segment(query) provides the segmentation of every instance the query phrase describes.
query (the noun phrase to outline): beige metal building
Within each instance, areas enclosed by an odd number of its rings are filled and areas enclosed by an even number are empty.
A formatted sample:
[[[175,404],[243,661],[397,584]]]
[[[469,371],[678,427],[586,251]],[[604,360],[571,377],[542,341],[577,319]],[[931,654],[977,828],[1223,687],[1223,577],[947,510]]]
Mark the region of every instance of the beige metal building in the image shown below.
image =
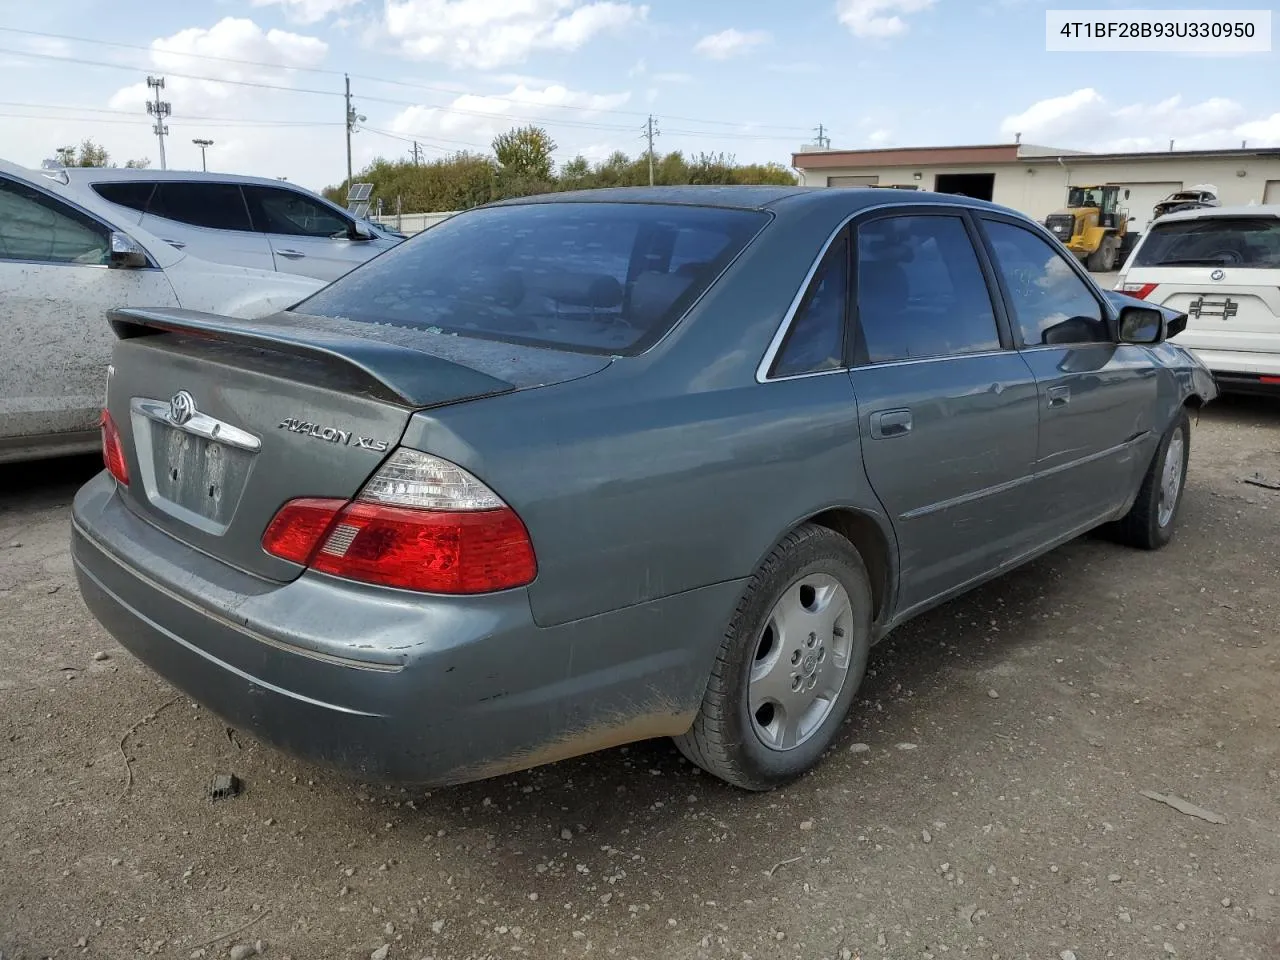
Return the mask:
[[[931,190],[988,199],[1023,212],[1040,221],[1065,203],[1067,185],[1118,184],[1131,191],[1124,203],[1134,220],[1130,230],[1142,232],[1151,218],[1153,205],[1170,193],[1202,184],[1215,185],[1222,205],[1280,204],[1280,149],[1241,149],[1097,154],[1018,143],[994,145],[862,150],[803,149],[792,158],[804,185],[837,187],[868,186]]]

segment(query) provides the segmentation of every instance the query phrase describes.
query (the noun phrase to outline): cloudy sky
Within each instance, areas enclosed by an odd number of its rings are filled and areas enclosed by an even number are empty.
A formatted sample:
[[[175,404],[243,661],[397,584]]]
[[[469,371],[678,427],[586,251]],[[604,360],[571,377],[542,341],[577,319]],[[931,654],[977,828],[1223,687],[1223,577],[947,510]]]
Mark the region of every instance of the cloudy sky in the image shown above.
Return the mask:
[[[354,138],[354,165],[408,155],[415,138],[427,158],[463,149],[485,150],[495,133],[529,120],[545,126],[559,145],[558,159],[641,151],[644,118],[657,117],[660,150],[725,151],[741,160],[786,162],[820,122],[837,148],[1003,142],[1021,132],[1024,141],[1080,149],[1164,149],[1172,138],[1179,148],[1280,145],[1280,59],[1275,53],[1233,56],[1045,53],[1044,9],[1133,5],[1104,0],[795,0],[790,4],[744,0],[221,0],[205,4],[154,0],[0,0],[7,13],[0,24],[0,157],[34,167],[61,146],[92,136],[118,160],[159,155],[145,110],[147,73],[164,75],[172,111],[168,155],[170,168],[199,168],[194,138],[211,138],[210,168],[287,178],[317,189],[345,175],[342,75],[349,72],[356,109],[366,118]],[[1212,3],[1162,0],[1160,7],[1204,8]]]

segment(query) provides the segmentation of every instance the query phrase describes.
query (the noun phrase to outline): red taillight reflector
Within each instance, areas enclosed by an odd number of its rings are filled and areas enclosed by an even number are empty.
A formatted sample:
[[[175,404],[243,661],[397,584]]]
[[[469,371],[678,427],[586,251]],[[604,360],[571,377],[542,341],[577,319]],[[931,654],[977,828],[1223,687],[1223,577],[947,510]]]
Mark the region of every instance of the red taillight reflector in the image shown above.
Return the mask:
[[[1144,283],[1142,284],[1125,284],[1120,291],[1139,299],[1146,299],[1156,288],[1159,285],[1155,283]]]
[[[105,409],[101,413],[100,423],[102,438],[102,449],[104,465],[110,474],[122,485],[128,486],[130,481],[128,469],[120,434],[109,412]]]
[[[301,565],[306,565],[326,532],[339,512],[346,506],[347,501],[330,499],[298,499],[286,503],[278,512],[269,525],[263,537],[262,546],[268,553]]]
[[[1271,385],[1280,385],[1280,376],[1260,376],[1259,379],[1260,383]]]
[[[327,500],[298,500],[284,505],[264,534],[263,547],[270,553],[336,577],[415,591],[454,594],[477,594],[519,587],[533,581],[537,571],[532,543],[521,519],[509,508],[473,511],[436,511],[356,501],[346,505]]]

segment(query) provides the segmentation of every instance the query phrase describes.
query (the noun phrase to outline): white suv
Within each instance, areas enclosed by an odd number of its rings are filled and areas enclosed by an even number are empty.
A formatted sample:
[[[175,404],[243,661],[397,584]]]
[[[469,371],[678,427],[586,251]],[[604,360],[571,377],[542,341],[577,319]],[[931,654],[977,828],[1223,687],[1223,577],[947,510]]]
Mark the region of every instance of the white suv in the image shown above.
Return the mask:
[[[1116,289],[1187,314],[1186,330],[1175,338],[1177,343],[1191,349],[1214,374],[1222,390],[1280,394],[1280,205],[1204,208],[1169,214],[1155,221],[1142,238],[1119,275]]]
[[[97,425],[113,337],[104,314],[115,307],[183,308],[251,319],[275,313],[304,299],[325,285],[314,279],[203,261],[134,226],[125,226],[115,217],[113,205],[70,189],[64,173],[29,171],[0,160],[0,463],[88,451],[101,443]]]
[[[82,193],[91,193],[115,206],[119,216],[181,249],[207,260],[311,277],[329,282],[405,239],[401,235],[367,221],[356,220],[351,214],[320,196],[283,181],[217,173],[106,168],[68,168],[69,186]]]

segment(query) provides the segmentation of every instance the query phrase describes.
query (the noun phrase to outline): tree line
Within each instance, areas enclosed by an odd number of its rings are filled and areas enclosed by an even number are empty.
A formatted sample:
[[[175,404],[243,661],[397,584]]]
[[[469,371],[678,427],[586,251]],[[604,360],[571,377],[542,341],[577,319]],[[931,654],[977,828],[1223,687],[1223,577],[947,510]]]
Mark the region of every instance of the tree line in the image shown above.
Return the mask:
[[[531,125],[511,130],[494,138],[492,155],[463,151],[427,163],[380,158],[354,176],[355,181],[374,184],[373,197],[382,199],[384,216],[395,214],[397,202],[404,213],[462,210],[499,199],[559,191],[606,187],[649,185],[649,156],[631,157],[620,151],[593,165],[580,155],[556,168],[552,157],[557,146],[544,129]],[[792,172],[780,164],[738,164],[732,155],[703,153],[688,157],[677,151],[653,157],[653,184],[658,185],[718,184],[760,184],[793,185],[798,181]],[[349,185],[345,182],[322,191],[329,199],[344,205]]]
[[[58,147],[56,151],[58,161],[65,167],[117,167],[116,163],[112,161],[107,150],[90,139],[85,139],[77,147],[73,145]],[[124,165],[127,168],[141,169],[150,167],[150,160],[145,158],[127,160]]]

